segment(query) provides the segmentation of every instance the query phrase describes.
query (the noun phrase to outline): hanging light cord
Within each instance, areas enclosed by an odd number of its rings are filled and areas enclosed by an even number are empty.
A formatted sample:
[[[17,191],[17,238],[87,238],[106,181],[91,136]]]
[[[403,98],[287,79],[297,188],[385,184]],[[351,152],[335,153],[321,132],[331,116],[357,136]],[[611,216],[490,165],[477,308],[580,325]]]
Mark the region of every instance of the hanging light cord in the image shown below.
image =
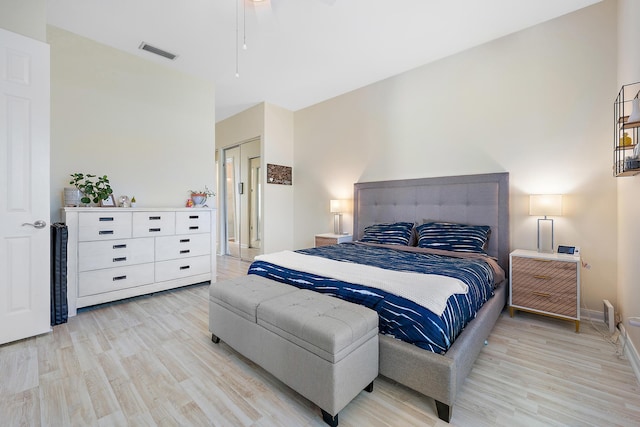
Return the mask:
[[[243,2],[243,50],[247,50],[246,37],[246,0],[242,0]]]
[[[236,35],[235,33],[236,39],[236,53],[236,72],[235,74],[236,78],[239,78],[239,57],[238,59],[239,53],[239,39],[239,22],[238,9],[238,5],[236,2],[235,6],[236,18]]]

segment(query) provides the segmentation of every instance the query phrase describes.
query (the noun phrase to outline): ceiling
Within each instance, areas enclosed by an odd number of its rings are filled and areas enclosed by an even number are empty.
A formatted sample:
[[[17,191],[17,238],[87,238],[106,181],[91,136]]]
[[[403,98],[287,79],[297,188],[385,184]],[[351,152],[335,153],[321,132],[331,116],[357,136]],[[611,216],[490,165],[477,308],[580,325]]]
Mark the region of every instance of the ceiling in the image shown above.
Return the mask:
[[[246,0],[47,0],[47,23],[96,41],[215,82],[217,122],[261,102],[268,102],[294,111],[483,43],[591,5],[601,0],[266,0],[258,3]],[[142,41],[179,56],[172,61],[138,49]],[[247,49],[241,47],[246,39]]]

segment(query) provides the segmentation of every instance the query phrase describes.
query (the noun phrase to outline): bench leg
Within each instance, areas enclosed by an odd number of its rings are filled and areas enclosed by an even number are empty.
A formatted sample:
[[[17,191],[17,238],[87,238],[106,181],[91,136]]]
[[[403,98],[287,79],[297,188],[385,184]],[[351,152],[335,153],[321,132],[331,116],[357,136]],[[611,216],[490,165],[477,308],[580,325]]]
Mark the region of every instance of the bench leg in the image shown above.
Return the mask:
[[[438,416],[441,420],[448,422],[450,422],[452,414],[452,406],[450,405],[445,404],[437,400],[435,400]]]
[[[332,427],[337,427],[338,425],[338,414],[334,415],[336,416],[331,416],[330,414],[323,410],[321,410],[323,419],[323,421]]]
[[[373,391],[373,387],[374,383],[373,380],[364,390],[370,393]]]
[[[218,344],[220,342],[220,338],[218,337],[214,334],[213,333],[211,339],[213,343]]]

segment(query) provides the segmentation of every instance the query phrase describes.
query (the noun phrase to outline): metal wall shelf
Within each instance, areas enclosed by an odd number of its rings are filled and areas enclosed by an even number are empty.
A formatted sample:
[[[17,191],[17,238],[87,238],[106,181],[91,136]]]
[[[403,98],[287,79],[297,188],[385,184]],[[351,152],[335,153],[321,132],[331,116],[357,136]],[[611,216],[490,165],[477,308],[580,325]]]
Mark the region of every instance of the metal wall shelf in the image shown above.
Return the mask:
[[[636,82],[628,85],[623,85],[619,92],[614,104],[614,118],[613,165],[613,173],[615,177],[633,176],[640,174],[640,157],[639,136],[640,121],[628,122],[628,119],[632,112],[632,105],[633,99],[637,98],[640,94],[640,82]],[[624,146],[625,136],[626,133],[631,139],[631,143]]]

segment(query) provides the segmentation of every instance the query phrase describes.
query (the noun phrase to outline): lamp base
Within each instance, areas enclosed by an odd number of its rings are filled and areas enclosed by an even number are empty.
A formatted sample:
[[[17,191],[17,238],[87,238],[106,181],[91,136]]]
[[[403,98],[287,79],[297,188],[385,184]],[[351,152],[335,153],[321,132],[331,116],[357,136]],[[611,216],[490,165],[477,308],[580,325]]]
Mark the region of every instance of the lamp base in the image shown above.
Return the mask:
[[[538,252],[549,253],[554,253],[554,223],[553,219],[547,218],[545,215],[545,218],[539,218],[537,221],[537,248]],[[549,223],[547,224],[541,224],[542,221]],[[542,230],[546,228],[546,232]]]
[[[338,213],[337,213],[335,214],[334,215],[334,234],[338,235],[342,234],[341,225],[341,218],[342,214]]]

